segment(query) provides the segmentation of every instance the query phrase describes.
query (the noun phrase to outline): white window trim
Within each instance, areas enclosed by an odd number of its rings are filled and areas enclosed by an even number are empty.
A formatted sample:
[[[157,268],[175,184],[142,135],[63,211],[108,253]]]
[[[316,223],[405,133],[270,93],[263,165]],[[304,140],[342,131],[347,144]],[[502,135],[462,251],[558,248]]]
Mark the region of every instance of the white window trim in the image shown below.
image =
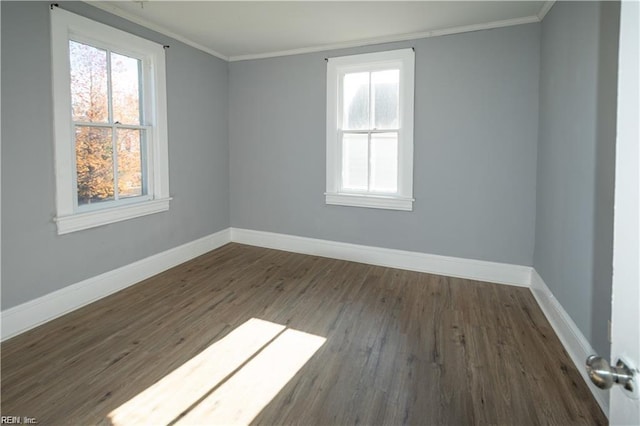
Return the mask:
[[[415,53],[411,48],[397,50],[329,58],[327,66],[327,76],[326,185],[325,200],[326,204],[410,211],[413,211],[413,153]],[[398,194],[380,194],[345,191],[341,189],[342,171],[341,153],[339,137],[339,102],[342,76],[347,72],[368,71],[384,68],[390,64],[400,67],[400,127],[398,145]]]
[[[53,6],[51,13],[52,73],[54,111],[54,139],[56,198],[56,221],[58,234],[64,234],[168,210],[170,201],[169,184],[165,53],[162,45],[150,41]],[[71,112],[69,38],[87,41],[93,45],[112,49],[118,52],[143,59],[144,74],[150,78],[143,79],[143,89],[149,96],[144,96],[145,126],[150,126],[147,159],[149,167],[148,182],[148,196],[138,201],[130,199],[118,204],[105,202],[104,208],[78,209],[75,189],[75,146]]]

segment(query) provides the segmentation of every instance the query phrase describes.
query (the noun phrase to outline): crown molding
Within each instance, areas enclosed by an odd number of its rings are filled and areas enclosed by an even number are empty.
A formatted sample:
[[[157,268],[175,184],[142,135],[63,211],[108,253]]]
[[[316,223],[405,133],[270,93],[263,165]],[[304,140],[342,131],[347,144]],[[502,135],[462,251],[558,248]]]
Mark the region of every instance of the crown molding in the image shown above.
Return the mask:
[[[471,25],[452,27],[422,32],[407,33],[340,43],[326,44],[301,48],[254,54],[228,56],[202,45],[150,21],[132,14],[116,6],[105,0],[92,1],[86,0],[85,3],[135,23],[172,38],[211,55],[229,62],[252,60],[294,55],[365,46],[427,38],[512,26],[540,22],[556,1],[545,1],[540,10],[536,15]]]
[[[83,2],[85,3],[145,27],[149,29],[174,39],[218,58],[229,61],[229,57],[216,51],[191,40],[188,38],[175,33],[162,26],[145,19],[132,14],[104,0],[98,1],[92,1],[88,0]]]
[[[423,32],[411,33],[348,42],[322,45],[311,47],[279,51],[257,54],[230,56],[228,60],[231,62],[293,55],[309,53],[364,46],[420,39],[447,35],[477,31],[498,28],[519,25],[540,22],[538,15],[524,17],[464,26],[453,27]]]
[[[550,1],[545,1],[541,7],[540,11],[537,14],[539,21],[542,21],[546,15],[552,7],[555,4],[556,0],[548,0]]]

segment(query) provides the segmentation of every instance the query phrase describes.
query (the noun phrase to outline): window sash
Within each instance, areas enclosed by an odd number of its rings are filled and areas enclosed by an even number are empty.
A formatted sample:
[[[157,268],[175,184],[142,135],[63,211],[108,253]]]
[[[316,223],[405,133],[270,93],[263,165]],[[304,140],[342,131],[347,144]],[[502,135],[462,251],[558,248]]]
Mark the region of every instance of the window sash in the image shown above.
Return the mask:
[[[367,66],[367,65],[352,68],[347,71],[342,71],[338,73],[338,90],[337,101],[338,105],[337,112],[337,124],[338,130],[353,132],[368,130],[384,130],[374,126],[376,106],[375,100],[373,96],[373,92],[372,74],[378,72],[395,70],[399,71],[400,75],[398,91],[398,102],[399,106],[398,115],[398,122],[399,126],[396,128],[390,128],[387,130],[398,130],[402,125],[402,106],[403,102],[404,78],[402,78],[402,64],[394,62],[388,64]],[[344,80],[346,75],[356,73],[363,73],[365,72],[369,74],[368,93],[369,110],[368,113],[368,127],[365,129],[346,129],[344,125]]]
[[[367,130],[338,130],[338,163],[341,169],[339,187],[339,192],[359,194],[390,195],[400,195],[400,141],[400,129],[385,129],[381,130],[375,129]],[[383,191],[372,189],[372,171],[373,167],[372,148],[372,135],[379,134],[395,133],[398,144],[397,148],[396,171],[397,191]],[[350,134],[367,135],[367,142],[368,146],[367,153],[367,190],[362,190],[354,188],[349,188],[345,186],[344,178],[345,170],[343,154],[344,152],[344,136]]]
[[[78,198],[78,187],[77,156],[74,155],[73,165],[74,169],[73,182],[74,204],[74,211],[79,212],[93,211],[152,199],[151,194],[153,194],[148,173],[150,169],[148,162],[147,147],[153,144],[148,140],[152,126],[141,124],[124,124],[114,120],[114,115],[112,53],[126,56],[140,61],[141,65],[138,70],[138,110],[140,123],[144,123],[145,109],[144,76],[145,60],[134,53],[124,51],[109,44],[91,40],[86,37],[70,36],[68,40],[102,50],[106,52],[107,102],[107,122],[89,122],[72,120],[72,126],[74,130],[79,127],[102,128],[111,129],[112,165],[113,200],[108,200],[80,205]],[[126,197],[121,197],[119,191],[119,159],[117,146],[118,140],[118,129],[140,130],[140,152],[142,193],[138,196]],[[73,150],[77,149],[76,142],[74,137]],[[74,91],[71,85],[69,90]],[[72,131],[73,136],[76,131]]]
[[[402,187],[403,183],[401,168],[402,162],[402,156],[401,129],[403,125],[403,110],[404,92],[406,83],[403,74],[403,64],[399,61],[387,61],[382,63],[353,65],[348,67],[341,67],[337,75],[338,82],[337,103],[337,165],[339,169],[337,175],[338,179],[337,188],[339,193],[367,195],[367,194],[376,195],[398,196],[404,192]],[[397,190],[392,192],[388,191],[376,191],[371,189],[371,135],[377,133],[397,133],[398,140],[396,165],[397,171]],[[379,71],[398,70],[400,73],[398,102],[399,106],[398,117],[398,128],[380,129],[374,127],[375,101],[372,97],[372,74]],[[365,129],[344,129],[344,79],[347,74],[365,72],[369,73],[368,98],[369,103],[368,120],[369,126]],[[346,187],[344,183],[344,167],[343,156],[344,148],[343,143],[345,134],[368,134],[368,163],[367,190],[362,190]]]
[[[152,66],[148,57],[140,52],[135,50],[99,40],[72,32],[69,32],[68,41],[72,41],[90,46],[102,50],[106,51],[107,69],[108,123],[112,123],[114,115],[113,106],[113,94],[111,58],[111,53],[132,58],[140,61],[141,65],[138,71],[138,83],[139,121],[140,125],[149,125],[149,117],[146,111],[153,111],[153,102],[152,98],[153,90],[147,77],[152,73]]]
[[[151,126],[119,124],[84,122],[73,122],[73,128],[80,127],[95,127],[111,129],[111,138],[113,157],[113,163],[112,167],[113,171],[114,199],[97,203],[92,203],[81,205],[78,202],[77,161],[74,160],[73,188],[74,194],[74,210],[80,213],[130,204],[153,199],[153,183],[150,177],[150,170],[148,162],[150,157],[148,152],[154,141],[148,140],[152,137]],[[119,178],[119,168],[117,150],[117,129],[139,130],[141,132],[140,143],[142,194],[137,196],[125,197],[120,197],[118,186]],[[76,147],[74,142],[73,147],[75,152]]]

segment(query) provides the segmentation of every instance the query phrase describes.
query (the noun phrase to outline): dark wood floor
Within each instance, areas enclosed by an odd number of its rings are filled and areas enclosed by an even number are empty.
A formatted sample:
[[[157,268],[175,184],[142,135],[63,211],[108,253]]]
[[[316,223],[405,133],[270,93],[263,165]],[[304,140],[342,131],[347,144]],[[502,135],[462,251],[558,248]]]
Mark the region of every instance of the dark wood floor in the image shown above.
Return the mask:
[[[253,419],[252,423],[321,425],[480,424],[606,424],[606,420],[534,300],[528,289],[457,279],[239,245],[230,244],[141,283],[2,343],[2,414],[34,417],[42,424],[139,424],[139,417],[116,414],[160,380],[157,405],[168,408],[190,397],[183,417],[165,418],[161,423],[214,423],[213,417],[192,417],[221,407],[210,399],[218,391],[235,387],[243,392],[237,411],[246,410],[260,399],[256,393],[266,384],[255,371],[263,352],[257,351],[243,363],[223,373],[211,372],[229,359],[213,355],[202,361],[209,351],[253,317],[326,339],[316,352]],[[166,380],[199,355],[203,374],[193,365],[181,380],[167,384]],[[239,387],[230,383],[252,362],[254,383]],[[275,374],[289,362],[287,353],[263,362],[274,364],[266,373]],[[140,416],[151,406],[149,401],[136,412]]]

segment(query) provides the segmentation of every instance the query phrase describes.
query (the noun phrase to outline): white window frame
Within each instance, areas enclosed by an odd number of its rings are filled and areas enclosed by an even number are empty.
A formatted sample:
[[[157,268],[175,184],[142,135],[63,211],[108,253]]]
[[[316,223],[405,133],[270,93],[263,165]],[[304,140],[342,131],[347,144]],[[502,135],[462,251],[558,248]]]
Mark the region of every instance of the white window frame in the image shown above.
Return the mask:
[[[412,48],[389,51],[329,58],[327,62],[327,109],[326,148],[326,187],[325,204],[398,210],[413,211],[413,146],[415,54]],[[393,194],[380,194],[372,192],[358,192],[345,190],[342,185],[342,149],[340,136],[342,115],[342,82],[346,73],[382,70],[396,67],[400,72],[400,84],[398,144],[398,192]]]
[[[170,201],[169,187],[165,53],[161,45],[53,6],[51,14],[52,72],[54,111],[54,139],[56,198],[56,221],[58,234],[64,234],[142,216],[168,210]],[[143,125],[146,130],[146,171],[147,195],[79,207],[77,201],[74,128],[72,116],[69,44],[70,39],[140,59],[142,63],[142,97],[140,101],[144,112]]]

